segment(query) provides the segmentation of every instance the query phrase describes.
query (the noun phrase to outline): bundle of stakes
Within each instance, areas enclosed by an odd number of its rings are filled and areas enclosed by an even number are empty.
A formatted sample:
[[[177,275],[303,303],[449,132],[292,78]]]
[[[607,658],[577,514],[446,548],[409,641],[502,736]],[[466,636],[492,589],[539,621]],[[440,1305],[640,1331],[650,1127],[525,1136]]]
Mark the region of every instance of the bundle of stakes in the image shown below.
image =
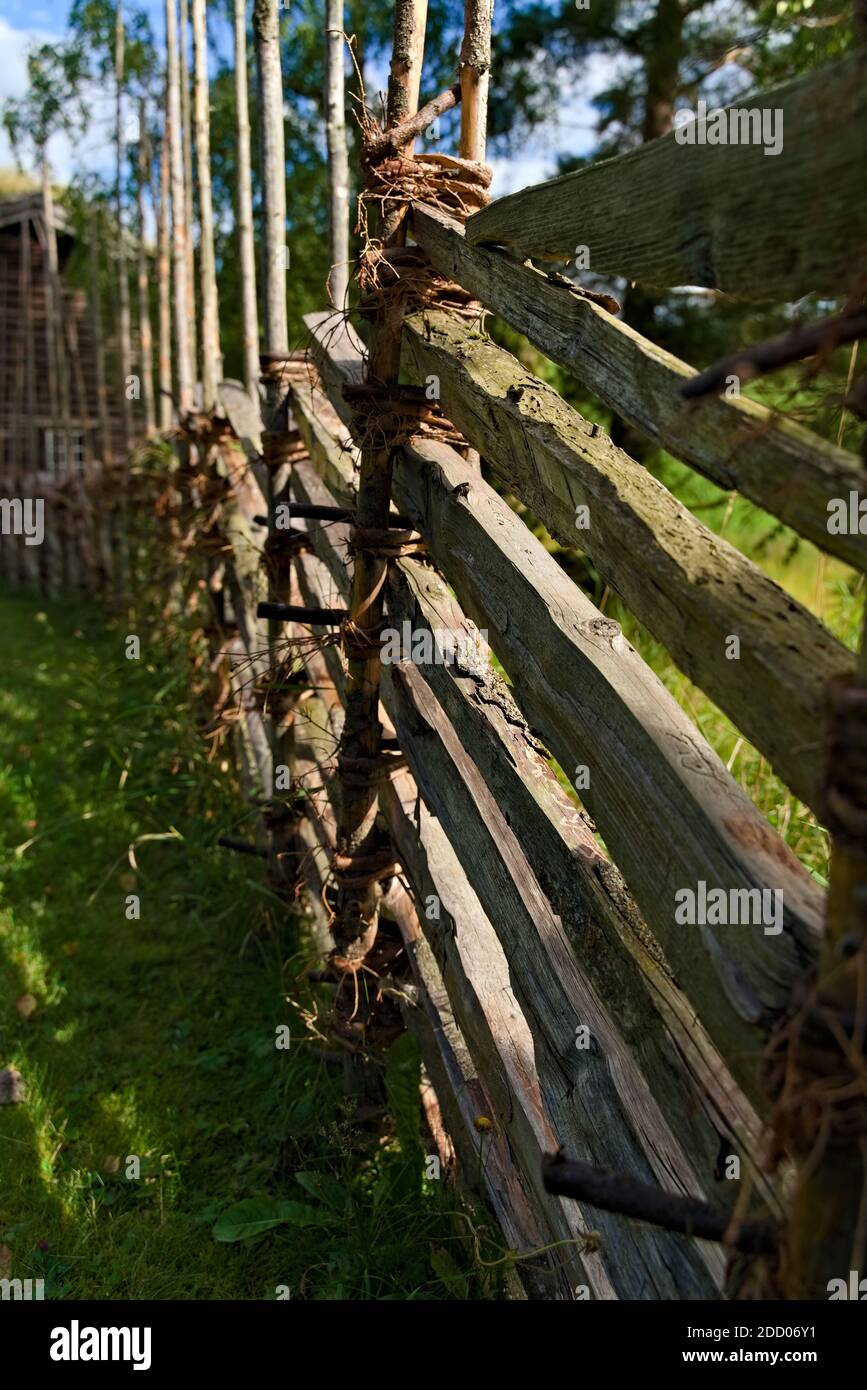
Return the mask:
[[[362,85],[358,119],[362,134],[364,187],[359,197],[357,233],[363,244],[357,267],[358,311],[371,326],[365,383],[343,389],[353,411],[352,436],[360,451],[358,491],[349,549],[354,563],[349,610],[340,621],[340,637],[347,665],[345,718],[337,756],[336,847],[325,892],[334,944],[328,965],[337,984],[334,1023],[336,1033],[362,1047],[387,1040],[400,1021],[390,982],[406,967],[400,936],[387,917],[380,921],[380,905],[392,879],[402,872],[378,809],[378,788],[402,766],[402,758],[384,746],[379,704],[385,587],[389,564],[423,549],[421,538],[390,516],[392,470],[397,451],[412,438],[437,439],[466,451],[467,443],[441,410],[434,390],[398,385],[401,325],[411,313],[440,306],[470,319],[481,319],[482,307],[464,290],[434,270],[419,247],[406,245],[408,214],[413,202],[437,207],[462,220],[488,202],[491,171],[483,162],[484,110],[490,54],[490,6],[483,6],[481,57],[468,61],[465,37],[460,82],[417,111],[424,42],[424,7],[411,0],[398,0],[395,13],[394,43],[385,120],[381,125],[366,107]],[[442,113],[464,100],[460,156],[413,154],[413,141]],[[476,25],[478,7],[468,6],[467,26]]]

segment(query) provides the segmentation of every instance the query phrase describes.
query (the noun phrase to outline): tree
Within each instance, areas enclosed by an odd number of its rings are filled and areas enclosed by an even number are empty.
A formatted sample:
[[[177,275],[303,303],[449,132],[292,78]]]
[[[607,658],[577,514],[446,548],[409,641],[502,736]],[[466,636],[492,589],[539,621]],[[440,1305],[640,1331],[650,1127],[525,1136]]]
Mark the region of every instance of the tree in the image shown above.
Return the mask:
[[[192,13],[195,69],[194,92],[196,151],[200,217],[200,263],[202,319],[201,324],[203,407],[207,411],[215,408],[218,398],[218,388],[222,373],[222,360],[220,351],[217,283],[215,270],[210,162],[209,111],[209,87],[207,65],[206,0],[192,0]]]
[[[274,354],[288,351],[288,333],[286,307],[286,214],[284,125],[278,0],[255,0],[253,14],[259,89],[264,234],[263,239],[263,282],[265,350]]]
[[[237,151],[236,220],[241,279],[241,311],[244,383],[249,394],[256,394],[259,371],[258,349],[259,342],[253,221],[253,203],[251,173],[251,140],[248,96],[245,0],[233,0],[235,104]]]
[[[349,276],[349,174],[345,116],[344,48],[343,23],[343,0],[326,0],[325,36],[327,57],[324,104],[329,170],[329,193],[330,267],[327,287],[330,301],[339,311],[346,307]]]
[[[147,106],[143,96],[139,101],[139,124],[137,198],[137,234],[138,268],[137,280],[138,294],[140,363],[146,434],[152,436],[156,427],[152,360],[153,346],[150,306],[150,283],[145,235],[145,193],[149,186],[150,176],[150,145],[147,127]]]
[[[132,402],[129,392],[132,362],[129,281],[124,224],[123,179],[124,157],[123,110],[124,60],[124,32],[122,6],[119,2],[116,10],[114,55],[116,110],[116,205],[115,210],[118,228],[117,261],[118,266],[119,314],[119,349],[123,387],[122,404],[125,447],[130,448],[133,435]]]
[[[171,176],[173,301],[175,328],[175,349],[179,406],[182,411],[192,410],[194,374],[188,305],[188,277],[186,203],[183,158],[180,77],[177,24],[174,0],[166,0],[166,37],[168,94],[167,113],[167,128]]]
[[[195,378],[197,358],[197,326],[195,284],[194,225],[193,130],[190,94],[189,37],[189,0],[179,0],[178,36],[179,40],[179,71],[181,114],[181,144],[183,159],[184,197],[184,229],[186,241],[185,251],[187,262],[186,292],[191,356]]]

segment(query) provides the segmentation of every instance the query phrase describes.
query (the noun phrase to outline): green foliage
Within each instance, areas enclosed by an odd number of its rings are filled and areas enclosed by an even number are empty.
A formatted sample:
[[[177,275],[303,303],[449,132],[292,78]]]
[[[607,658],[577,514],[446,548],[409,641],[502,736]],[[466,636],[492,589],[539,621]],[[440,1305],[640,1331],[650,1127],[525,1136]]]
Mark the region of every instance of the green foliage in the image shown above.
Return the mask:
[[[215,1240],[227,1243],[256,1240],[277,1226],[286,1225],[297,1227],[328,1226],[335,1220],[334,1213],[325,1208],[318,1208],[292,1201],[264,1198],[250,1198],[235,1204],[220,1216],[212,1228]]]
[[[205,739],[206,722],[191,693],[196,677],[188,632],[150,626],[143,611],[104,623],[93,610],[4,595],[0,600],[0,642],[6,655],[0,711],[0,1066],[16,1065],[25,1080],[27,1101],[4,1109],[0,1140],[0,1244],[10,1247],[14,1277],[45,1277],[47,1298],[270,1299],[283,1284],[298,1298],[451,1298],[457,1285],[439,1273],[431,1248],[448,1250],[473,1298],[495,1296],[500,1285],[473,1265],[465,1238],[474,1219],[444,1182],[423,1183],[418,1128],[418,1058],[411,1040],[402,1040],[387,1069],[393,1117],[382,1136],[359,1127],[337,1070],[315,1055],[317,1039],[303,1021],[328,1008],[321,987],[306,983],[312,953],[298,925],[263,887],[259,862],[217,848],[219,834],[251,835],[250,818],[230,762]],[[142,661],[124,660],[124,637],[130,630],[142,635]],[[123,904],[130,891],[141,896],[141,920],[126,921]],[[274,1048],[275,1026],[291,1026],[291,1048]],[[27,993],[37,1002],[29,1017],[20,1016],[14,1003]],[[140,1178],[126,1177],[128,1155],[140,1159]],[[480,1236],[487,1259],[497,1255],[482,1222]]]

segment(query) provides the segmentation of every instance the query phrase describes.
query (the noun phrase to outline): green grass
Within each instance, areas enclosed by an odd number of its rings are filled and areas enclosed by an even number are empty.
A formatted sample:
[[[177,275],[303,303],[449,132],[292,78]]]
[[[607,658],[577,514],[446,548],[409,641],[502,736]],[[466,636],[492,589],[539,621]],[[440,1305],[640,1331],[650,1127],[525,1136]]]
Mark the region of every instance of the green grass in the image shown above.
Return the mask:
[[[424,1179],[425,1142],[419,1127],[418,1058],[411,1038],[402,1038],[386,1059],[389,1111],[384,1133],[372,1134],[353,1121],[353,1103],[343,1095],[341,1071],[314,1056],[319,1041],[301,1017],[323,1007],[304,980],[310,951],[299,925],[263,888],[261,862],[216,848],[220,833],[250,834],[233,770],[221,755],[209,762],[207,741],[191,710],[189,660],[144,634],[133,618],[106,624],[100,614],[18,597],[1,597],[0,645],[5,655],[0,722],[0,1066],[16,1065],[26,1084],[27,1101],[0,1110],[0,1276],[46,1279],[46,1298],[268,1299],[287,1287],[293,1298],[401,1299],[497,1296],[499,1285],[477,1271],[467,1253],[468,1217],[445,1182]],[[234,1204],[256,1200],[270,1224],[257,1239],[216,1240],[212,1227],[232,1225]],[[131,630],[143,635],[141,661],[124,659],[124,637]],[[292,1031],[289,1050],[275,1048],[275,1029],[287,1023]],[[141,919],[126,919],[130,894],[140,897]]]

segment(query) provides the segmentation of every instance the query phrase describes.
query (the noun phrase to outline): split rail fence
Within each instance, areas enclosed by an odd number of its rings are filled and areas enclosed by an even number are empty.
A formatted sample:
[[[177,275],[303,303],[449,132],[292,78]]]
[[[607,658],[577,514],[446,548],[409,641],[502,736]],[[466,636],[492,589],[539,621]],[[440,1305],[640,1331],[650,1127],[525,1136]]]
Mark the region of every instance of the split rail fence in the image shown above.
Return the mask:
[[[378,801],[401,867],[383,907],[400,924],[415,983],[403,1000],[464,1172],[479,1181],[512,1250],[544,1252],[519,1265],[531,1295],[563,1298],[709,1298],[740,1291],[725,1248],[546,1191],[544,1157],[557,1151],[679,1194],[785,1221],[784,1182],[768,1162],[760,1057],[819,956],[826,897],[621,631],[574,583],[461,449],[418,436],[394,450],[392,510],[422,534],[426,553],[388,564],[388,624],[437,635],[449,658],[383,664],[381,721],[403,760],[382,782]],[[785,154],[769,159],[759,147],[687,148],[669,136],[632,153],[494,202],[462,224],[440,208],[413,203],[410,235],[435,268],[512,326],[649,438],[722,487],[737,491],[849,566],[867,570],[867,535],[828,532],[829,502],[865,492],[862,460],[742,396],[683,399],[695,373],[574,285],[533,268],[528,257],[565,261],[584,243],[593,268],[657,288],[687,283],[755,297],[851,293],[867,261],[867,215],[861,185],[867,152],[867,88],[861,55],[751,100],[785,112]],[[417,386],[438,380],[440,408],[505,489],[526,504],[558,541],[584,550],[605,581],[809,807],[825,814],[826,749],[822,731],[828,681],[855,672],[854,655],[732,545],[711,532],[656,479],[485,334],[481,321],[431,308],[407,316],[402,329],[402,372]],[[256,424],[236,426],[257,466],[237,482],[231,582],[242,661],[266,666],[276,630],[256,611],[263,598],[321,612],[322,621],[277,626],[304,653],[310,693],[291,713],[293,784],[310,788],[299,825],[313,905],[321,906],[336,845],[335,790],[346,671],[332,616],[349,605],[359,459],[349,395],[367,380],[366,349],[342,314],[309,315],[309,349],[283,361],[289,415],[281,462],[267,474]],[[676,893],[699,887],[782,895],[782,926],[676,924]],[[275,736],[249,700],[248,759],[271,788]],[[583,768],[579,807],[551,768],[552,755],[569,778]],[[274,527],[277,506],[296,506],[291,539]],[[337,520],[310,519],[309,508],[343,508]],[[740,1158],[741,1182],[724,1180],[728,1157]],[[576,507],[589,509],[589,529],[575,530]]]
[[[863,744],[829,754],[823,724],[833,682],[867,683],[867,669],[826,628],[484,331],[484,310],[496,314],[651,440],[723,488],[739,492],[826,552],[865,573],[867,534],[828,531],[829,503],[865,494],[864,461],[744,397],[699,392],[703,378],[619,319],[602,298],[531,262],[568,262],[582,244],[593,269],[654,289],[688,284],[748,297],[853,296],[854,311],[824,344],[853,339],[867,264],[867,75],[863,52],[750,100],[784,112],[785,150],[769,158],[758,145],[687,146],[671,135],[628,154],[493,202],[462,223],[441,207],[410,200],[409,235],[434,269],[479,305],[477,314],[422,307],[401,322],[403,379],[435,393],[456,444],[418,434],[387,449],[395,530],[422,538],[388,561],[384,592],[389,625],[432,640],[426,656],[381,663],[381,721],[392,762],[378,784],[378,810],[400,868],[388,877],[380,912],[398,926],[413,982],[383,980],[417,1038],[464,1181],[479,1188],[502,1230],[528,1294],[536,1298],[701,1299],[764,1293],[824,1297],[815,1251],[844,1278],[863,1256],[864,1035],[863,998],[835,1012],[808,1058],[787,1054],[820,1089],[791,1095],[792,1162],[825,1173],[827,1201],[797,1221],[787,1166],[776,1163],[781,1101],[765,1084],[776,1041],[822,965],[831,920],[824,893],[611,618],[599,611],[486,477],[523,502],[558,541],[584,551],[606,583],[805,804],[839,834],[838,921],[830,945],[865,959],[863,893],[867,893]],[[193,446],[172,478],[203,510],[208,464],[214,460],[230,502],[206,521],[208,590],[215,601],[215,663],[225,658],[238,710],[242,767],[250,793],[266,800],[271,873],[288,883],[300,864],[326,954],[340,811],[338,756],[348,675],[335,627],[352,608],[361,455],[356,408],[371,377],[369,352],[342,312],[308,316],[309,348],[262,358],[269,399],[263,413],[239,384],[221,383],[223,425],[202,414],[181,421]],[[678,923],[678,894],[703,887],[734,902],[782,902],[781,923]],[[558,1194],[548,1157],[558,1153],[614,1175],[609,1201],[589,1182],[583,1198]],[[811,1168],[801,1140],[811,1124],[823,1141]],[[651,1189],[673,1204],[658,1222],[646,1202]],[[553,759],[580,793],[580,804],[552,767]],[[276,773],[286,762],[292,786],[285,794]]]

